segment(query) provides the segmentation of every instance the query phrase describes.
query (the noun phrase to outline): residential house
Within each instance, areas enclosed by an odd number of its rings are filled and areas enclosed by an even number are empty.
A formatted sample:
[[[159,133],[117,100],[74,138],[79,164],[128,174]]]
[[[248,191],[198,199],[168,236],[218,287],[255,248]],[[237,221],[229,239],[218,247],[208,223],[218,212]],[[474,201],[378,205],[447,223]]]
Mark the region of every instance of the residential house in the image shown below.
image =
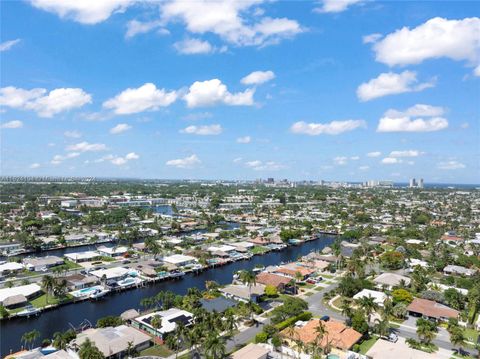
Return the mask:
[[[244,285],[236,285],[232,284],[220,289],[221,293],[228,298],[245,302],[252,301],[256,304],[258,302],[260,297],[264,294],[265,289],[265,285],[257,283],[258,284],[250,286]]]
[[[132,321],[132,326],[157,337],[163,341],[166,339],[167,335],[175,330],[180,323],[185,326],[189,326],[193,324],[193,314],[184,310],[173,308],[165,311],[158,311],[135,318]],[[153,318],[158,316],[161,320],[161,325],[156,329],[152,324]]]
[[[412,280],[408,277],[393,273],[386,272],[379,275],[373,280],[377,287],[381,288],[385,287],[390,290],[397,286],[398,286],[403,283],[407,286],[409,286]]]
[[[410,304],[407,309],[410,314],[414,316],[421,316],[426,317],[431,319],[442,320],[447,320],[450,318],[458,318],[459,313],[458,311],[447,306],[427,299],[415,298]]]

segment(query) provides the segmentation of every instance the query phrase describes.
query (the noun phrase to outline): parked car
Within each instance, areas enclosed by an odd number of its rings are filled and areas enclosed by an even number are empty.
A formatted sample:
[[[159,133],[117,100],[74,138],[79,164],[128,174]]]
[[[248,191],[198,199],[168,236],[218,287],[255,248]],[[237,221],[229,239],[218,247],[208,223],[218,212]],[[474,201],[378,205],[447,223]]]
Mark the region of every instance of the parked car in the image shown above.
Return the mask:
[[[327,315],[325,315],[320,318],[321,321],[325,321],[325,322],[330,320],[330,317]]]
[[[396,343],[398,339],[398,336],[394,333],[390,333],[387,339],[389,341],[393,343]]]

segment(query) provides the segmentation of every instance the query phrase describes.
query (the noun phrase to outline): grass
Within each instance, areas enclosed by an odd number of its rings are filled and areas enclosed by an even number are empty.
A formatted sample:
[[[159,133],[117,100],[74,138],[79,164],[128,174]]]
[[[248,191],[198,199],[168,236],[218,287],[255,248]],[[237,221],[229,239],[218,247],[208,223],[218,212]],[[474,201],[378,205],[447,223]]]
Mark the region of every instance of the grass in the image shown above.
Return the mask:
[[[30,302],[34,307],[38,308],[42,308],[48,305],[56,305],[63,302],[71,300],[71,296],[66,296],[62,298],[55,297],[51,295],[48,296],[48,304],[47,301],[47,296],[48,295],[44,294],[43,295],[32,300]]]
[[[316,293],[312,292],[306,292],[308,293],[303,294],[308,297],[309,296],[311,296]]]
[[[479,332],[477,330],[469,328],[465,328],[467,329],[464,329],[464,333],[467,340],[472,342],[476,344],[479,336]]]
[[[140,354],[142,356],[152,356],[167,357],[175,353],[169,349],[164,345],[156,345],[141,351]]]
[[[343,299],[344,298],[340,297],[336,299],[332,302],[333,306],[338,307],[336,308],[341,308],[341,307],[343,303]]]
[[[378,339],[378,337],[376,336],[372,336],[370,339],[366,340],[365,340],[360,344],[359,353],[365,355],[369,350],[375,343]]]
[[[264,248],[260,246],[255,246],[251,251],[252,254],[262,254],[267,252],[268,251]]]

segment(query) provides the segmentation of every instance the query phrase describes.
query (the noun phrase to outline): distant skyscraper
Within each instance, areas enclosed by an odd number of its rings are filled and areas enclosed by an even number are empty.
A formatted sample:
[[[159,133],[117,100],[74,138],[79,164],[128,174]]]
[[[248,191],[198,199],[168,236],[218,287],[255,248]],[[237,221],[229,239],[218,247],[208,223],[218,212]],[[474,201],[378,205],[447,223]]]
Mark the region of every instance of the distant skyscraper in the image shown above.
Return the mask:
[[[423,178],[420,178],[418,185],[418,188],[424,188],[424,182]]]
[[[415,178],[411,178],[409,183],[409,187],[411,188],[415,188],[417,185],[416,180]]]

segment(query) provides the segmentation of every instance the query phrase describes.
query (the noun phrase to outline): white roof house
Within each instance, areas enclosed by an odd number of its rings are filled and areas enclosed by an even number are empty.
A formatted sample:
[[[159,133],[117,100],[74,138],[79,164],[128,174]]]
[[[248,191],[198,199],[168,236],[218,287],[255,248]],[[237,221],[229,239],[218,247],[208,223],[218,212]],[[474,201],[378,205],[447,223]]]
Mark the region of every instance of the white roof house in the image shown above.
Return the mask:
[[[139,350],[147,348],[150,344],[151,337],[148,335],[134,328],[122,325],[116,327],[98,328],[92,328],[78,334],[77,338],[73,342],[79,346],[88,339],[95,344],[96,347],[103,353],[105,357],[112,357],[123,352],[129,347],[129,343],[132,343],[133,347]]]
[[[377,291],[367,289],[363,289],[363,290],[353,296],[353,299],[357,300],[358,299],[366,297],[370,297],[374,299],[375,303],[380,306],[382,306],[386,298],[387,300],[387,296],[385,293]]]
[[[130,270],[126,268],[120,267],[115,267],[111,268],[103,269],[91,271],[90,274],[95,276],[98,278],[102,278],[104,274],[107,280],[112,279],[117,279],[122,277],[126,275]]]
[[[460,266],[454,265],[447,265],[443,270],[444,273],[447,274],[455,274],[460,275],[471,276],[475,274],[477,272],[476,271],[471,269]]]
[[[236,249],[235,247],[228,245],[222,245],[218,246],[212,246],[208,248],[208,251],[211,252],[223,252],[227,253],[233,251],[237,250]]]
[[[186,255],[179,254],[176,254],[162,258],[164,262],[176,265],[184,265],[192,263],[197,261],[198,260],[194,257]]]
[[[245,248],[247,249],[255,247],[254,246],[254,244],[250,242],[245,241],[241,241],[241,242],[234,243],[235,246]]]
[[[409,277],[407,277],[394,273],[393,273],[386,272],[381,274],[374,279],[374,281],[378,286],[382,286],[384,285],[390,288],[397,286],[403,281],[404,281],[406,285],[409,285],[411,281]]]
[[[7,262],[3,264],[0,264],[0,274],[6,271],[18,271],[24,269],[24,265],[20,263],[14,262]]]
[[[425,268],[426,268],[430,265],[425,261],[414,258],[411,258],[409,261],[409,266],[410,268],[414,268],[415,266],[419,266]]]
[[[5,300],[10,297],[18,295],[22,295],[27,298],[28,298],[38,293],[42,290],[40,286],[36,284],[29,284],[27,285],[20,286],[9,288],[4,288],[0,289],[0,304],[4,305],[3,304],[4,300]]]
[[[112,256],[117,256],[125,254],[128,250],[128,248],[124,246],[114,247],[108,247],[102,246],[97,249],[100,253],[105,255]]]
[[[135,318],[134,321],[138,323],[140,329],[144,330],[149,328],[149,332],[157,334],[164,334],[172,332],[177,328],[178,323],[182,323],[183,325],[187,326],[193,323],[193,314],[187,311],[175,308],[170,309],[165,311],[159,311]],[[156,316],[161,317],[162,323],[161,327],[157,329],[153,328],[151,324],[151,319]]]
[[[86,261],[91,260],[101,255],[98,252],[94,251],[83,251],[85,252],[80,252],[68,253],[64,255],[67,258],[75,262]]]

